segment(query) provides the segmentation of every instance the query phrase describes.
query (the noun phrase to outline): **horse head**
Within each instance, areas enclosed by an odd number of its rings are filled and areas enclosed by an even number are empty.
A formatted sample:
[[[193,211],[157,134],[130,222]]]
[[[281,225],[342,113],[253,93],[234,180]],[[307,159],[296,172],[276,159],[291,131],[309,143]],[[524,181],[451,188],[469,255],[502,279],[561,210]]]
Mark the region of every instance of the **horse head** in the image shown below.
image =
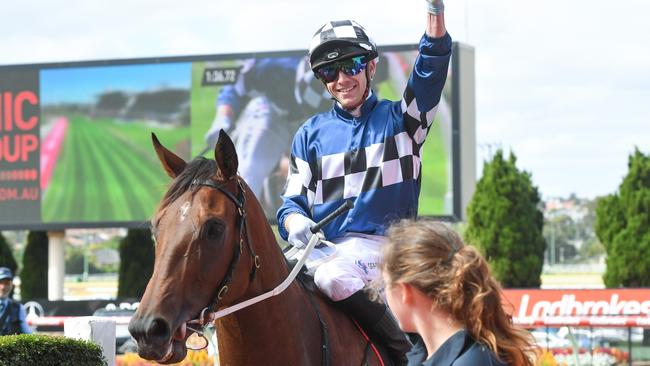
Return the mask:
[[[137,310],[129,324],[129,331],[138,343],[138,352],[141,357],[161,363],[172,363],[181,361],[187,353],[185,342],[191,332],[187,327],[187,322],[196,319],[203,319],[205,314],[232,303],[245,296],[259,266],[259,258],[255,253],[247,227],[266,220],[259,204],[242,179],[237,175],[238,161],[233,142],[222,130],[215,148],[214,161],[200,157],[187,162],[164,147],[152,133],[152,139],[155,150],[164,169],[173,180],[151,221],[152,231],[156,242],[154,271]],[[207,321],[201,320],[201,326]]]

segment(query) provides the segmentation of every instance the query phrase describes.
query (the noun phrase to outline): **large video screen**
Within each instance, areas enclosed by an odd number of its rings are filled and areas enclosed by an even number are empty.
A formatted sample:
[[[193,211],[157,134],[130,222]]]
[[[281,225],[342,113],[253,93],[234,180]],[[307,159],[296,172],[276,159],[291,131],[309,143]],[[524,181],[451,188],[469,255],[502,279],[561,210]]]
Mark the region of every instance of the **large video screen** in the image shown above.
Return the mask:
[[[199,156],[212,157],[218,131],[224,128],[235,142],[239,159],[240,173],[258,197],[270,221],[274,220],[288,172],[291,142],[296,129],[310,116],[330,109],[333,102],[308,68],[303,51],[262,54],[201,56],[139,60],[101,61],[0,67],[0,228],[7,229],[140,226],[153,214],[170,180],[161,167],[151,144],[151,132],[155,133],[163,144],[186,160]],[[452,82],[448,79],[435,122],[422,151],[422,185],[419,215],[452,216],[454,191],[452,155]],[[383,48],[372,87],[381,99],[400,100],[416,55],[415,45]]]

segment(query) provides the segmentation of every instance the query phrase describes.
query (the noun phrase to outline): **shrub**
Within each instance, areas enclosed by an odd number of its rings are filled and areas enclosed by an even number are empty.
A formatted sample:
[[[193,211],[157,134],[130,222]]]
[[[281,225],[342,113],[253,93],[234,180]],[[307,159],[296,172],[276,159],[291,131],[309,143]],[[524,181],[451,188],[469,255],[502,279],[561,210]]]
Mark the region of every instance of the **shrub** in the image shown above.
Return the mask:
[[[215,365],[214,358],[209,355],[207,349],[201,350],[189,350],[185,359],[178,363],[172,364],[172,366],[211,366]],[[142,366],[155,365],[155,362],[143,360],[135,353],[128,353],[116,356],[116,366]]]
[[[56,336],[39,335],[29,334],[20,334],[22,335],[6,336],[0,337],[0,366],[21,365],[58,366],[69,365],[106,366],[107,362],[103,356],[101,347],[92,342]]]
[[[9,245],[4,236],[0,232],[0,267],[8,267],[15,275],[17,268],[17,263],[14,257],[11,249]]]
[[[118,288],[117,298],[139,298],[143,295],[149,280],[153,272],[155,251],[151,231],[148,229],[130,229],[127,235],[120,243],[119,251],[120,253],[120,262]]]
[[[48,294],[48,250],[49,240],[46,231],[30,231],[27,237],[27,243],[23,257],[23,264],[21,274],[21,299],[26,300],[41,298],[47,298]]]
[[[650,154],[645,154],[638,149],[629,157],[628,166],[628,172],[621,183],[617,192],[604,197],[598,200],[597,207],[596,232],[607,253],[607,267],[603,278],[606,286],[610,288],[623,287],[645,287],[650,286],[650,230],[650,166]]]
[[[546,245],[543,235],[543,215],[540,209],[540,198],[537,188],[533,185],[530,173],[519,170],[516,166],[516,158],[511,151],[509,158],[505,158],[502,150],[498,150],[491,162],[485,162],[482,176],[477,184],[475,192],[468,207],[468,221],[465,237],[467,242],[478,247],[489,261],[494,274],[504,287],[517,287],[532,288],[540,286],[544,252]]]

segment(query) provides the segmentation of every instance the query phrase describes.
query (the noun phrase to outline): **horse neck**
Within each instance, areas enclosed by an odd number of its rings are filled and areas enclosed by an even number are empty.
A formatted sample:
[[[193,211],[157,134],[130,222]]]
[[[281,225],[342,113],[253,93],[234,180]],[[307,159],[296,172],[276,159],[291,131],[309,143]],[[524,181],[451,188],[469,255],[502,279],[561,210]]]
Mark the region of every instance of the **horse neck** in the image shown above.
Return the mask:
[[[268,222],[265,214],[259,202],[251,191],[247,189],[246,197],[247,223],[247,235],[250,242],[250,246],[254,248],[255,252],[260,258],[260,268],[256,276],[256,280],[249,287],[251,293],[270,288],[268,286],[277,286],[288,274],[288,270],[285,259],[271,227]]]
[[[226,364],[241,364],[245,359],[250,361],[252,344],[257,349],[254,353],[267,357],[280,349],[297,349],[296,353],[301,355],[299,348],[312,349],[320,344],[320,328],[307,294],[295,280],[286,290],[279,294],[219,320],[215,323],[222,360],[227,359]],[[249,239],[261,261],[261,265],[254,279],[250,284],[244,297],[249,298],[259,295],[274,288],[287,278],[289,271],[281,249],[260,205],[253,195],[249,194],[247,198],[247,225],[256,225],[248,228]],[[302,339],[298,343],[293,335],[299,335]],[[269,347],[266,353],[259,348]],[[305,319],[312,319],[312,322],[305,322]],[[294,329],[294,327],[300,327],[306,329]],[[314,352],[303,352],[302,354],[309,354]],[[313,331],[304,331],[309,328]],[[268,341],[275,338],[274,342]]]
[[[298,290],[297,285],[292,284],[285,292],[262,302],[220,319],[215,323],[221,364],[230,365],[305,365],[316,364],[320,357],[321,333],[317,317],[309,311],[313,311]]]

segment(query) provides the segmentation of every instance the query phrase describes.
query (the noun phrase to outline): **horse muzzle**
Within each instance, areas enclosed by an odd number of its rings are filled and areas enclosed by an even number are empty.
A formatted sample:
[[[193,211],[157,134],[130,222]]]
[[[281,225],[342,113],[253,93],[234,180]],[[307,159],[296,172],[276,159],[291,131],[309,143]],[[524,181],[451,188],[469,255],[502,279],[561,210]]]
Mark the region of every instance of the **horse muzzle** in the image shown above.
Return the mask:
[[[140,317],[136,315],[130,320],[128,328],[130,333],[137,342],[139,356],[145,359],[155,361],[162,364],[166,364],[179,362],[183,360],[188,352],[183,341],[178,339],[172,339],[171,327],[168,321],[161,317],[150,316]]]

